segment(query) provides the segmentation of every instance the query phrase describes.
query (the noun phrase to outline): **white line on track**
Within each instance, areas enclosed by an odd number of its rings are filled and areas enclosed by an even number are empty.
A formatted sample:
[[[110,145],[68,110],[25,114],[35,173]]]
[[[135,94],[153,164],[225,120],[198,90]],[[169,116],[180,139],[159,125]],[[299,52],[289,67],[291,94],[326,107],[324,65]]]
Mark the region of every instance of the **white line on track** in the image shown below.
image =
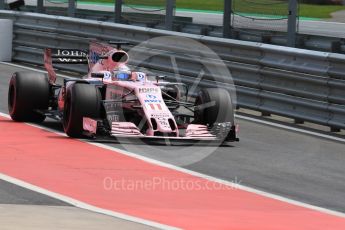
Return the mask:
[[[96,207],[72,198],[56,193],[31,184],[26,182],[9,176],[4,174],[0,173],[0,179],[19,186],[45,195],[64,202],[72,205],[79,208],[98,213],[118,218],[128,221],[133,222],[160,229],[165,229],[169,230],[178,229],[178,228],[171,227],[166,225],[154,222],[139,218],[131,216],[125,214],[112,211]]]
[[[285,202],[291,204],[321,212],[332,215],[345,218],[345,213],[339,212],[316,206],[297,201],[280,196],[238,184],[221,179],[217,178],[204,174],[193,171],[183,168],[167,163],[156,160],[134,153],[103,144],[99,143],[91,143],[84,140],[79,140],[86,143],[92,145],[118,153],[153,164],[174,170],[194,176],[233,187],[249,192],[264,196],[270,198]],[[61,136],[66,136],[66,134],[52,129],[40,126],[35,124],[27,123],[29,125],[41,129],[46,130]],[[0,112],[0,116],[3,116],[9,119],[9,115]],[[52,196],[53,198],[60,199],[59,193],[58,196]],[[36,187],[39,189],[34,191],[40,192],[40,188]],[[2,178],[2,174],[0,174],[0,179]],[[22,184],[17,184],[23,187]],[[32,190],[32,187],[27,188]],[[72,201],[77,202],[76,199]],[[55,195],[52,192],[51,195]]]
[[[91,143],[84,140],[80,141],[109,150],[147,162],[153,164],[174,170],[194,176],[233,187],[249,192],[284,202],[298,206],[313,210],[332,215],[340,217],[345,218],[345,213],[340,212],[312,205],[280,196],[256,189],[224,180],[183,168],[170,164],[143,156],[139,154],[134,153],[99,143]],[[290,127],[269,122],[261,122],[261,120],[249,118],[253,121],[258,121],[265,124],[275,126],[280,128],[284,128],[288,127],[290,131],[291,130],[307,133],[320,137],[321,134],[293,128]],[[29,125],[45,130],[52,132],[56,134],[66,136],[66,134],[42,126],[29,124]],[[15,67],[23,68],[22,66],[10,63],[1,63],[4,64],[9,64]],[[0,112],[0,115],[8,118],[10,116]],[[334,137],[325,135],[325,139],[326,138],[330,139]],[[23,67],[30,70],[37,71],[33,68]],[[54,198],[59,199],[59,197],[51,196]],[[240,118],[243,118],[243,116],[236,116]],[[21,186],[26,184],[17,184]],[[61,77],[65,76],[59,75]]]
[[[345,26],[345,23],[341,22],[324,21],[315,20],[306,20],[308,21],[304,21],[302,22],[312,23],[323,24],[330,25],[334,25]]]

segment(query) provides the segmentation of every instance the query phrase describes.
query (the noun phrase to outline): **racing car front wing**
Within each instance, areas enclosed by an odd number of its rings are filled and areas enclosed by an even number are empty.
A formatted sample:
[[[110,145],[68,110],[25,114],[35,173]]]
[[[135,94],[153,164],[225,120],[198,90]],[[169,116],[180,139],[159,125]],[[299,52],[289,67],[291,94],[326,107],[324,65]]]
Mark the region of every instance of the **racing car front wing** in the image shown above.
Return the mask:
[[[229,141],[238,141],[235,135],[236,131],[236,127],[232,126],[229,122],[223,123],[216,123],[211,130],[205,125],[193,124],[189,124],[186,129],[183,136],[175,137],[166,135],[156,136],[151,136],[142,134],[138,128],[134,123],[128,122],[111,122],[111,130],[107,133],[103,132],[103,136],[118,138],[135,138],[157,140],[182,140],[191,141],[214,141],[218,142]],[[94,137],[99,136],[98,133],[99,129],[103,126],[99,124],[102,122],[90,118],[84,117],[83,120],[83,128],[88,137]]]

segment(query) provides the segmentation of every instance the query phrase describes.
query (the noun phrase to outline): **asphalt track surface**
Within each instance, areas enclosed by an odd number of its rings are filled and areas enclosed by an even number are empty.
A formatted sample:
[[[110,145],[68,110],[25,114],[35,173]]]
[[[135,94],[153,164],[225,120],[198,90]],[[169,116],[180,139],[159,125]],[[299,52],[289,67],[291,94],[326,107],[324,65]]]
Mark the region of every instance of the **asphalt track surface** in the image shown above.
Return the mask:
[[[229,181],[236,181],[241,184],[288,198],[333,210],[345,212],[345,166],[344,168],[345,158],[344,144],[316,137],[276,128],[242,120],[238,120],[241,126],[240,143],[235,144],[231,147],[219,147],[211,154],[204,155],[202,149],[211,147],[189,147],[187,151],[180,147],[162,146],[147,146],[142,144],[126,146],[120,146],[116,144],[108,144],[118,148],[125,148],[147,157],[180,166],[181,164],[185,168]],[[0,64],[0,112],[7,113],[7,87],[11,74],[20,69]],[[25,190],[25,196],[34,203],[39,203],[42,198],[37,198],[37,194]],[[61,131],[61,127],[58,123],[48,121],[45,126]],[[0,195],[7,192],[8,183],[0,183]],[[18,191],[22,188],[16,187],[11,191]],[[57,202],[49,200],[45,202]]]
[[[0,180],[0,204],[10,204],[31,205],[37,205],[58,206],[69,206],[69,204],[63,202],[44,195],[40,194],[37,193],[24,188],[22,188],[8,182]]]

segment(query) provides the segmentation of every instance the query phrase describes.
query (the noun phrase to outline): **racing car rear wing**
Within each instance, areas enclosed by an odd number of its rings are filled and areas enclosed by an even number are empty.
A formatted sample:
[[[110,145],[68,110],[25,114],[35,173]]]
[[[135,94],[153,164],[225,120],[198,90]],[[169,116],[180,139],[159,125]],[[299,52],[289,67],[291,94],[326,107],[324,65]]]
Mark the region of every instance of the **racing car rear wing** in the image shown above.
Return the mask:
[[[108,59],[110,54],[109,53],[115,50],[119,52],[113,53],[111,57],[113,62],[120,62],[122,60],[127,63],[128,57],[127,53],[123,52],[121,46],[130,44],[128,42],[118,41],[113,41],[109,42],[110,45],[100,42],[96,41],[91,41],[90,43],[89,50],[67,49],[63,49],[49,48],[45,49],[44,54],[44,65],[48,73],[50,83],[54,84],[56,80],[56,74],[53,67],[53,64],[88,64],[89,71],[100,60],[103,59]],[[116,48],[115,48],[111,45],[116,45]],[[121,54],[117,56],[116,54]],[[114,56],[116,60],[114,60]]]
[[[72,49],[64,49],[46,48],[44,52],[44,65],[48,73],[49,81],[52,84],[54,84],[56,80],[56,74],[53,67],[53,64],[88,64],[88,52],[82,50]]]
[[[88,64],[88,51],[79,50],[75,49],[46,49],[45,52],[46,50],[45,54],[49,54],[52,61],[52,63],[65,64]]]

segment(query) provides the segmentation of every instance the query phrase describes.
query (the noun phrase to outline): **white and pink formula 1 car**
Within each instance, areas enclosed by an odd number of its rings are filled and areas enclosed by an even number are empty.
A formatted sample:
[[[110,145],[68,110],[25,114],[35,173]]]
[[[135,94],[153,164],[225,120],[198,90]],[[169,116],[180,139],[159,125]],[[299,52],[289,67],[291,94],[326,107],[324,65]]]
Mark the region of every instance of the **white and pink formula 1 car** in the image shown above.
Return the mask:
[[[144,138],[179,140],[214,141],[222,142],[238,141],[234,119],[234,110],[230,95],[227,90],[216,88],[205,88],[200,90],[197,97],[191,101],[183,92],[188,92],[188,86],[180,83],[167,82],[158,77],[152,79],[143,72],[133,71],[127,66],[129,55],[121,49],[121,42],[106,44],[98,42],[91,42],[89,52],[71,49],[46,49],[44,57],[45,66],[49,75],[32,72],[14,72],[9,85],[8,106],[10,115],[14,121],[31,122],[43,122],[47,116],[61,121],[66,134],[71,137],[81,137],[85,136],[97,138],[103,136],[109,137]],[[61,86],[56,83],[56,74],[53,68],[53,63],[66,64],[77,64],[86,63],[90,66],[88,74],[82,78],[66,78]],[[116,48],[111,45],[115,44]]]

